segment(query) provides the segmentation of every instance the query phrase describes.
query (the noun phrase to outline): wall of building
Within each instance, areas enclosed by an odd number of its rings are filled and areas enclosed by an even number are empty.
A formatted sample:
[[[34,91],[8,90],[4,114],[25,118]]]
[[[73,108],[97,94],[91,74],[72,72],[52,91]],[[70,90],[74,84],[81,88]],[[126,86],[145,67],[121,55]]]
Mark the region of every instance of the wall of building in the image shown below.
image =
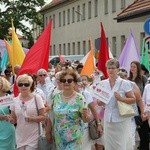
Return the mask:
[[[100,22],[104,23],[103,24],[106,35],[107,36],[110,49],[114,56],[118,58],[120,54],[124,44],[125,40],[129,36],[131,29],[132,31],[138,48],[141,49],[142,37],[144,33],[143,28],[143,23],[118,23],[114,19],[121,10],[130,4],[135,0],[69,0],[62,4],[49,9],[44,12],[44,25],[46,25],[50,19],[53,19],[53,26],[51,42],[51,55],[56,55],[60,53],[64,55],[85,54],[90,50],[89,41],[90,36],[92,39],[95,50],[96,52],[99,48],[99,43],[98,43],[100,36]],[[73,17],[73,8],[74,10],[74,20]]]

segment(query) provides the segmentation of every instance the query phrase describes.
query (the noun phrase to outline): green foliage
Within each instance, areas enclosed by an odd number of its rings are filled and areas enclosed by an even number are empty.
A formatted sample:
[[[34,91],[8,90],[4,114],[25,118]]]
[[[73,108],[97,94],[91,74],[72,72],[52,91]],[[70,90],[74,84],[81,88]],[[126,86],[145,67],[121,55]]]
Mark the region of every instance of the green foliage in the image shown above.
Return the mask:
[[[25,26],[23,22],[21,21],[23,20],[30,23],[31,24],[33,24],[33,22],[42,27],[43,27],[43,24],[42,15],[38,14],[36,10],[37,7],[41,8],[45,3],[44,0],[0,0],[0,4],[1,4],[5,5],[6,9],[5,10],[1,10],[0,8],[0,39],[6,38],[8,34],[8,29],[11,28],[11,18],[13,18],[14,22],[14,27],[18,30],[20,30],[23,34],[23,36],[27,39],[31,40],[30,42],[30,46],[32,46],[31,43],[33,43],[33,39],[31,33],[32,35],[32,31],[29,27]]]

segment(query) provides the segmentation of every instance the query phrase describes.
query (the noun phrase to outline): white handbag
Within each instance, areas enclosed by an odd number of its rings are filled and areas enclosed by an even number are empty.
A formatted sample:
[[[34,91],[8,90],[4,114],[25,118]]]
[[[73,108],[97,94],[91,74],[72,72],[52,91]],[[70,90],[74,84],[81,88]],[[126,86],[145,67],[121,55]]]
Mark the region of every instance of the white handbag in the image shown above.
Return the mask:
[[[120,116],[125,117],[130,117],[135,115],[135,112],[133,108],[132,104],[128,104],[120,101],[117,101],[119,112]],[[123,81],[123,79],[120,83],[118,90],[119,91]]]

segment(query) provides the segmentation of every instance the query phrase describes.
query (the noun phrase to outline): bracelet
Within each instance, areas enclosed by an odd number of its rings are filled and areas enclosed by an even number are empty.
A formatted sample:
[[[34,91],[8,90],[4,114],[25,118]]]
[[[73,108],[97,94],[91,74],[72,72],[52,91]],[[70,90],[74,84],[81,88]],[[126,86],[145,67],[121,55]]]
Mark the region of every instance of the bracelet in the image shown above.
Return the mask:
[[[98,122],[97,125],[101,125],[101,122]]]

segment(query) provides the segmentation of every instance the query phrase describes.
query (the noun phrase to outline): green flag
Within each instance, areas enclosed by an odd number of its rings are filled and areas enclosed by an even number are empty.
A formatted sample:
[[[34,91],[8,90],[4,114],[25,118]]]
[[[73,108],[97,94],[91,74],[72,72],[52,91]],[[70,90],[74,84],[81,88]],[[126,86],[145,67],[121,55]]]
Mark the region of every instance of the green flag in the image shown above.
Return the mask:
[[[145,66],[148,71],[150,71],[149,58],[148,49],[148,45],[145,40],[145,37],[143,40],[142,46],[142,50],[141,63],[142,64]]]

